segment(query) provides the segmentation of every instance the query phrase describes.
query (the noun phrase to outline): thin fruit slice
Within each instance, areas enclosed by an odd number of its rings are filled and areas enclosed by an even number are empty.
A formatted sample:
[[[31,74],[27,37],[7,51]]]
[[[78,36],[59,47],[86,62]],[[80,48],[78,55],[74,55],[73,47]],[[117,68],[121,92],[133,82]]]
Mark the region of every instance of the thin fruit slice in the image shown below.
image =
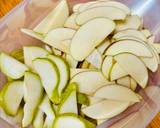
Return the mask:
[[[128,75],[126,71],[124,71],[122,67],[117,63],[116,62],[113,66],[113,67],[110,74],[110,80],[112,81],[116,80],[120,78]]]
[[[45,58],[49,53],[49,52],[42,48],[34,46],[26,46],[24,47],[23,47],[24,61],[26,65],[32,69],[34,69],[32,61],[37,58]]]
[[[44,112],[43,112],[40,110],[38,110],[38,111],[33,122],[33,128],[43,128],[44,120]]]
[[[63,96],[63,101],[62,99],[60,106],[59,104],[57,112],[60,114],[67,113],[73,113],[78,114],[77,101],[77,97],[76,93],[77,89],[77,85],[75,83],[71,83],[67,88],[64,93]]]
[[[93,71],[89,71],[81,72],[74,76],[71,80],[71,82],[73,82],[77,83],[79,91],[79,92],[84,93],[89,95],[94,93],[97,89],[105,85],[113,83],[105,79],[101,72],[94,70]]]
[[[116,31],[119,31],[127,29],[139,29],[141,25],[141,21],[140,17],[139,17],[136,15],[130,15],[132,16],[127,16],[125,20],[123,21],[118,21],[116,22],[117,26],[116,27]]]
[[[46,44],[42,47],[51,54],[53,53],[52,48],[48,45]]]
[[[81,6],[80,7],[78,10],[79,13],[85,11],[89,6],[93,4],[98,3],[98,1],[92,1],[88,2],[84,4]]]
[[[129,76],[127,76],[125,77],[119,78],[117,81],[117,83],[126,87],[130,88],[130,86],[131,82],[129,81],[131,81]]]
[[[97,97],[107,99],[120,101],[139,102],[139,99],[135,93],[130,89],[126,87],[118,85],[119,84],[115,84],[108,86],[104,86],[100,88],[95,92],[94,96]]]
[[[18,79],[22,77],[24,75],[25,71],[29,70],[27,66],[22,63],[18,61],[14,58],[4,53],[1,53],[0,56],[0,68],[3,73],[9,77],[13,79]]]
[[[136,56],[132,54],[127,53],[123,53],[123,54],[116,55],[114,58],[117,62],[130,76],[136,80],[139,85],[143,88],[145,88],[147,84],[148,80],[148,72],[146,67],[142,61]]]
[[[123,41],[119,41],[110,46],[107,50],[105,54],[106,55],[114,56],[121,53],[131,53],[138,56],[147,57],[151,57],[153,56],[150,50],[146,45],[140,42],[133,40],[121,40]]]
[[[60,27],[62,27],[64,24],[69,15],[69,10],[68,5],[66,0],[62,0],[56,7],[55,9],[48,14],[49,15],[45,17],[34,29],[34,31],[40,33],[45,34],[49,32],[50,30]]]
[[[68,28],[56,28],[58,29],[54,29],[47,34],[43,41],[47,44],[55,48],[64,52],[66,52],[64,48],[66,46],[62,46],[65,44],[61,43],[65,40],[71,39],[74,35],[76,31],[72,29]]]
[[[57,67],[55,63],[54,63],[48,59],[46,59],[38,58],[33,61],[33,64],[35,69],[39,75],[41,79],[43,86],[48,96],[52,101],[52,102],[56,103],[59,102],[58,89],[59,82],[60,78],[60,75]]]
[[[41,81],[38,75],[35,74],[30,72],[26,72],[24,76],[24,97],[25,101],[24,110],[24,116],[22,122],[23,127],[25,127],[29,126],[34,118],[35,114],[43,96],[43,88],[41,82]]]
[[[59,80],[60,79],[58,87],[58,92],[60,100],[61,100],[61,98],[62,92],[68,83],[70,75],[70,71],[68,63],[61,57],[52,55],[50,55],[46,58],[50,59],[53,63],[55,63],[59,71],[60,76]]]
[[[129,79],[131,80],[130,83],[131,83],[130,88],[134,91],[135,91],[137,86],[137,82],[132,78]]]
[[[109,119],[103,119],[99,120],[101,119],[97,120],[97,125],[99,125],[103,123]]]
[[[155,41],[155,36],[153,35],[148,38],[148,43],[153,44]]]
[[[100,17],[112,19],[110,20],[121,20],[125,19],[126,15],[126,13],[125,13],[120,9],[115,7],[107,6],[100,6],[102,7],[97,7],[88,9],[84,11],[79,14],[78,15],[76,19],[76,23],[79,25],[85,24],[87,22],[96,18],[100,18]]]
[[[114,30],[115,26],[114,22],[111,20],[104,18],[97,18],[88,22],[84,25],[80,27],[80,28],[75,34],[72,40],[70,48],[70,52],[74,59],[81,61],[85,59],[94,49],[97,46]],[[97,32],[98,30],[98,34]]]
[[[85,3],[80,3],[73,6],[73,12],[78,12],[80,7],[81,6]]]
[[[148,29],[143,29],[142,28],[141,33],[143,33],[146,38],[148,38],[153,35],[152,34]]]
[[[101,55],[98,51],[98,50],[95,49],[86,59],[86,61],[87,61],[94,66],[99,69],[101,68],[102,63],[103,59]]]
[[[111,118],[119,114],[125,110],[126,110],[130,103],[130,102],[117,101],[111,100],[104,100],[102,101],[97,103],[82,109],[82,112],[89,117],[95,119],[102,119]]]
[[[23,89],[24,82],[20,81],[17,81],[9,83],[4,86],[3,94],[2,98],[3,96],[3,108],[8,115],[16,116],[14,115],[16,115],[18,110],[24,94]]]
[[[102,67],[102,72],[107,79],[109,80],[110,79],[110,75],[114,62],[113,57],[111,56],[106,56],[103,62]]]
[[[44,39],[44,35],[41,34],[33,31],[33,30],[22,28],[21,31],[22,32],[25,34],[30,36],[34,38],[39,40],[43,40]]]
[[[20,61],[20,62],[24,62],[23,50],[22,49],[18,49],[13,51],[10,53],[10,57],[11,56],[16,59]]]
[[[57,55],[58,56],[62,56],[62,52],[59,50],[53,47],[52,48],[53,54]]]
[[[81,69],[87,69],[89,66],[89,62],[85,60],[84,60],[82,64],[80,66]]]
[[[76,68],[71,68],[70,71],[70,78],[74,77],[76,75],[81,72],[88,71],[92,71],[92,69],[88,69]]]
[[[96,47],[96,48],[101,55],[103,55],[105,51],[109,46],[111,43],[109,39],[106,39],[103,43]]]
[[[77,103],[83,105],[89,105],[89,100],[87,96],[88,95],[86,95],[82,93],[78,93],[77,96]]]
[[[157,51],[159,55],[160,53],[160,44],[158,43],[154,43],[152,44],[153,46]]]
[[[72,56],[67,54],[66,56],[66,60],[70,66],[72,68],[76,68],[78,64],[78,61],[73,58]]]

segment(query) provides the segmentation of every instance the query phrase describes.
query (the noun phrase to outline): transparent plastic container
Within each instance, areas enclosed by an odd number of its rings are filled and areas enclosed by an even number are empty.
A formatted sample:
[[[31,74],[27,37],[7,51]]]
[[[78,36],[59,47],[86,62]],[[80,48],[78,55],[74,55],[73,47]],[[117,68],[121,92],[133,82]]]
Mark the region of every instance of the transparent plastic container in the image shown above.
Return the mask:
[[[55,7],[59,0],[25,0],[15,8],[8,14],[0,20],[0,51],[8,52],[8,53],[16,49],[21,49],[25,45],[41,45],[42,43],[20,32],[20,28],[29,28],[31,29],[37,24]],[[96,128],[145,128],[155,115],[159,112],[160,108],[160,68],[156,73],[149,72],[150,77],[149,84],[145,90],[140,90],[140,94],[143,96],[143,100],[141,102],[134,105],[129,108],[124,112],[117,116],[105,122]],[[142,17],[144,22],[144,27],[149,28],[156,37],[156,42],[160,41],[160,0],[117,0],[127,5],[131,8],[133,13],[138,15]],[[1,118],[0,119],[0,128],[16,128],[21,127],[20,124],[12,124],[8,122]],[[69,0],[70,7],[77,3],[89,1],[90,0]],[[6,83],[6,79],[2,73],[0,73],[0,88]],[[0,118],[2,114],[0,111]]]

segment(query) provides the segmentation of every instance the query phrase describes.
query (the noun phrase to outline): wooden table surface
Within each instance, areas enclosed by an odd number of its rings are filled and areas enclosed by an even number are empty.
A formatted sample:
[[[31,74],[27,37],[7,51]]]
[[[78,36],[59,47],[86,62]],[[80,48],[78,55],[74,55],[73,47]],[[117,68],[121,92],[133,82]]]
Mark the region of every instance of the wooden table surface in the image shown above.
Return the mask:
[[[20,2],[22,0],[0,0],[0,17],[4,16],[7,12],[8,12]],[[147,128],[160,128],[160,113],[158,113],[152,121]]]

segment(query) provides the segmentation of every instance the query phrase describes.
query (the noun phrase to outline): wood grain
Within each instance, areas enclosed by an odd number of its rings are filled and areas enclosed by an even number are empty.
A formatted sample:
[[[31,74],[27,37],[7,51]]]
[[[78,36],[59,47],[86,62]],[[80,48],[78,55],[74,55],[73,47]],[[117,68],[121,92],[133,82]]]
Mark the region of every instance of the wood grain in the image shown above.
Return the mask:
[[[22,0],[0,0],[0,17],[4,16],[7,12],[8,12],[20,2]],[[147,128],[160,128],[160,114],[159,112],[148,126]]]

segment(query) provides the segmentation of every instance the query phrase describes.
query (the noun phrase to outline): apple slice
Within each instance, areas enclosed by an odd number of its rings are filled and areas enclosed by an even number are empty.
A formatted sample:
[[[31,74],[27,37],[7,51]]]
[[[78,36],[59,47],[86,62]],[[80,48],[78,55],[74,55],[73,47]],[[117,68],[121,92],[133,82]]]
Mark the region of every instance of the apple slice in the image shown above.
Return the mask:
[[[146,38],[148,38],[153,35],[152,34],[148,29],[143,29],[142,28],[141,33],[143,33]]]
[[[105,18],[97,18],[88,22],[84,25],[80,27],[80,28],[75,34],[72,40],[70,48],[70,52],[74,59],[80,61],[84,60],[94,49],[97,46],[114,30],[115,26],[115,25],[113,21]],[[98,34],[97,32],[98,30]]]
[[[113,57],[111,56],[106,56],[103,62],[102,67],[102,72],[107,79],[109,80],[110,79],[110,75],[114,62]]]
[[[99,125],[103,123],[109,119],[100,119],[98,120],[97,121],[97,125]]]
[[[103,18],[101,17],[106,18],[108,18],[112,20],[124,20],[126,17],[126,13],[125,13],[120,9],[115,7],[107,6],[100,6],[102,7],[97,7],[88,9],[84,11],[77,15],[76,22],[79,25],[85,24],[87,22],[96,18],[101,18],[99,17]]]
[[[74,77],[76,75],[81,72],[88,71],[92,71],[92,69],[88,69],[76,68],[71,68],[70,71],[70,78]]]
[[[153,44],[155,41],[155,36],[153,35],[152,37],[151,35],[148,39],[148,43]]]
[[[42,48],[34,46],[26,46],[24,47],[23,47],[24,61],[27,66],[34,70],[33,64],[32,61],[37,58],[45,58],[49,53],[49,52]]]
[[[78,12],[81,5],[82,6],[85,4],[83,3],[79,3],[73,6],[73,12]]]
[[[54,63],[48,59],[46,59],[38,58],[33,61],[33,64],[35,69],[39,75],[41,79],[43,86],[48,96],[52,101],[54,103],[55,103],[59,102],[58,89],[58,88],[60,77],[59,71],[55,63]]]
[[[91,64],[90,63],[88,69],[96,70],[97,68]]]
[[[24,76],[24,97],[25,101],[24,110],[24,116],[22,122],[23,127],[25,127],[29,126],[32,122],[32,120],[33,120],[37,109],[39,104],[40,104],[41,100],[43,96],[43,88],[41,82],[41,81],[38,75],[35,74],[30,72],[26,72]]]
[[[53,53],[52,48],[48,45],[46,44],[42,47],[51,54]]]
[[[113,66],[112,71],[111,69],[110,77],[111,81],[113,81],[128,75],[126,71],[124,71],[122,67],[117,63],[116,62]]]
[[[66,0],[62,0],[56,7],[57,8],[52,9],[54,10],[52,11],[34,28],[34,31],[40,33],[45,34],[49,32],[50,30],[60,27],[62,27],[64,24],[69,15],[69,8]]]
[[[2,95],[1,93],[2,97],[2,106],[5,112],[9,115],[15,116],[16,115],[19,108],[21,102],[24,95],[23,88],[24,82],[20,81],[16,81],[8,83],[4,86],[3,91]]]
[[[121,67],[130,75],[131,75],[131,77],[135,79],[138,84],[143,88],[145,88],[147,84],[148,80],[148,72],[146,67],[142,61],[136,56],[132,54],[127,53],[123,53],[123,54],[116,55],[114,58]]]
[[[13,79],[18,79],[22,77],[24,75],[25,71],[28,71],[29,70],[28,67],[14,58],[4,53],[1,53],[0,56],[0,68],[3,73],[9,77]]]
[[[131,82],[130,80],[130,88],[134,91],[135,91],[137,86],[137,82],[132,78],[130,78]]]
[[[138,56],[145,57],[151,57],[153,56],[150,50],[145,44],[134,40],[121,40],[123,41],[119,41],[110,46],[107,50],[105,54],[106,55],[114,56],[119,54],[122,53],[131,53]]]
[[[121,31],[127,29],[139,29],[141,25],[141,20],[139,16],[135,15],[130,15],[132,16],[127,16],[125,20],[126,21],[116,21],[116,31]]]
[[[98,50],[95,49],[86,59],[86,61],[87,61],[94,66],[99,69],[101,68],[102,63],[103,59],[101,55],[98,51]]]
[[[79,13],[84,11],[90,6],[96,3],[98,3],[98,1],[92,1],[88,2],[79,7],[78,11]]]
[[[130,84],[131,84],[130,80],[131,82],[130,77],[128,76],[124,76],[126,77],[119,78],[117,81],[117,83],[126,87],[130,88]]]
[[[76,68],[78,64],[78,61],[73,58],[72,56],[67,54],[66,56],[66,60],[71,68]]]
[[[102,119],[111,118],[119,114],[125,110],[126,110],[130,103],[130,102],[117,101],[113,100],[104,100],[102,101],[97,103],[82,109],[82,112],[89,117],[93,119]]]
[[[160,54],[160,44],[158,43],[153,43],[152,46],[156,49],[158,54]]]
[[[35,118],[33,122],[33,128],[43,128],[44,120],[44,112],[41,111],[41,110],[37,110],[39,111],[37,112]]]
[[[103,43],[96,47],[96,48],[101,55],[103,55],[105,51],[109,46],[111,43],[109,39],[106,39]]]
[[[81,106],[85,105],[89,105],[89,100],[87,96],[88,95],[86,95],[82,93],[78,93],[77,96],[77,103],[83,105]]]
[[[89,71],[81,72],[74,76],[71,80],[71,82],[74,82],[78,84],[79,92],[89,95],[93,94],[97,89],[105,85],[107,85],[112,83],[114,82],[109,82],[109,81],[105,79],[101,72],[100,72],[96,70],[92,70],[94,71]]]
[[[81,69],[87,69],[88,68],[90,63],[88,61],[84,60],[82,64],[80,65]]]
[[[64,52],[66,52],[64,47],[66,46],[62,46],[65,44],[61,43],[65,40],[71,39],[74,35],[76,31],[72,29],[68,28],[56,28],[58,29],[54,29],[47,34],[43,41],[47,44],[55,48]]]
[[[62,52],[59,50],[53,47],[52,48],[53,54],[57,55],[58,56],[62,56]]]
[[[69,16],[64,25],[64,27],[65,27],[77,30],[77,28],[78,30],[80,26],[76,24],[76,21],[75,20],[77,16],[77,13],[73,13],[70,17]]]

